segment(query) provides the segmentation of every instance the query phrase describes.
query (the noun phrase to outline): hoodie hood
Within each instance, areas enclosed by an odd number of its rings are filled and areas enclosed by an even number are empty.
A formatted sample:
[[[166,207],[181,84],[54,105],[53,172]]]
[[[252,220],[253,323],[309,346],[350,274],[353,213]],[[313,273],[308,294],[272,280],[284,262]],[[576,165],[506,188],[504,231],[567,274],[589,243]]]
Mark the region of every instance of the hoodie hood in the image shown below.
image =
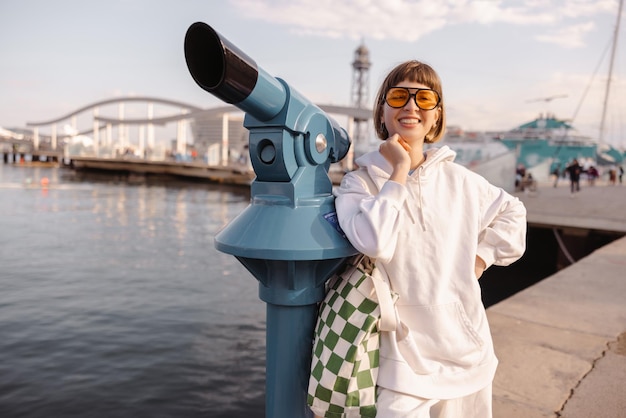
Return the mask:
[[[414,172],[410,174],[411,181],[417,181],[419,192],[417,196],[410,192],[412,197],[417,203],[416,207],[407,200],[404,204],[411,220],[415,224],[419,221],[424,231],[426,230],[426,225],[423,210],[423,202],[422,185],[428,181],[430,171],[436,170],[437,165],[443,162],[453,162],[457,154],[447,146],[439,148],[431,148],[425,151],[425,160]],[[365,168],[379,190],[381,189],[392,173],[393,168],[391,164],[376,150],[363,155],[355,161],[358,165]]]
[[[365,167],[372,178],[376,183],[380,190],[384,182],[388,180],[392,172],[393,167],[382,155],[378,150],[375,150],[363,155],[354,161],[361,167]],[[429,171],[440,162],[448,161],[453,162],[456,156],[456,152],[452,150],[447,146],[443,146],[440,148],[431,148],[425,151],[426,159],[411,176],[415,176],[415,173],[420,173],[420,176],[427,176]]]

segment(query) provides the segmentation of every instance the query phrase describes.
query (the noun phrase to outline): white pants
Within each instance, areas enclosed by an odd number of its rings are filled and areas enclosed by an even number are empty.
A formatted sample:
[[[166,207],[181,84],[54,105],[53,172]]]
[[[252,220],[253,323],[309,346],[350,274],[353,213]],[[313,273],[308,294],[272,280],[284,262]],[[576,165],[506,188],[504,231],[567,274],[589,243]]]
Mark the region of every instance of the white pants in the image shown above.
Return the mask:
[[[492,418],[492,384],[477,392],[461,398],[445,400],[421,398],[383,388],[378,388],[377,411],[377,418]]]

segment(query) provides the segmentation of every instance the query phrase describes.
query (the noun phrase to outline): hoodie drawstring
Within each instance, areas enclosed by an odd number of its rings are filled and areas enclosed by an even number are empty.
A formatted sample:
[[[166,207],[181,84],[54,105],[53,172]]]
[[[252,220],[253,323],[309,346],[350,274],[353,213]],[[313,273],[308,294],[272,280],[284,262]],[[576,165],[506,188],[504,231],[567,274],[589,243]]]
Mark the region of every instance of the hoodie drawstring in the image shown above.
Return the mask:
[[[422,176],[423,166],[418,167],[418,181],[419,197],[418,204],[419,210],[419,214],[421,222],[422,230],[426,232],[425,216],[423,206],[423,201],[422,180]]]
[[[418,195],[417,204],[419,211],[417,218],[419,218],[421,226],[423,231],[426,231],[426,227],[423,206],[422,177],[423,166],[419,166],[417,170],[418,170],[417,176],[418,188]],[[417,224],[416,216],[414,207],[413,207],[408,200],[404,202],[406,207],[410,218],[413,224]],[[415,200],[415,196],[411,193],[412,196]],[[411,190],[409,187],[409,191]]]

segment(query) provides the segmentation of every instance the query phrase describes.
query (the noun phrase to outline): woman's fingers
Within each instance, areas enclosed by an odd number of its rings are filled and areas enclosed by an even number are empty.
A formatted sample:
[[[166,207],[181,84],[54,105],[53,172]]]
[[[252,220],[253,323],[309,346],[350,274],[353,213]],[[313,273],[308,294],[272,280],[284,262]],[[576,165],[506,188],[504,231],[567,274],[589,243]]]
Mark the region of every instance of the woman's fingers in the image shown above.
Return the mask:
[[[405,141],[402,137],[398,136],[398,143],[408,152],[410,152],[411,148],[407,141]]]

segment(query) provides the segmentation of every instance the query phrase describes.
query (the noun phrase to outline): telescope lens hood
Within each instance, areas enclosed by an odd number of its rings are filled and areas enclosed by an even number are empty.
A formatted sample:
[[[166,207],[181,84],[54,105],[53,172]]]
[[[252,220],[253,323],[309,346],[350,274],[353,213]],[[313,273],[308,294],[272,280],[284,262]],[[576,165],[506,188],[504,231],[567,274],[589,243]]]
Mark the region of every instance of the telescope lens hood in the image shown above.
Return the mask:
[[[255,61],[249,57],[208,25],[202,22],[196,22],[190,26],[186,33],[184,47],[186,63],[193,78],[200,87],[216,96],[225,102],[236,105],[246,99],[252,92],[257,84],[258,76],[258,70]]]

